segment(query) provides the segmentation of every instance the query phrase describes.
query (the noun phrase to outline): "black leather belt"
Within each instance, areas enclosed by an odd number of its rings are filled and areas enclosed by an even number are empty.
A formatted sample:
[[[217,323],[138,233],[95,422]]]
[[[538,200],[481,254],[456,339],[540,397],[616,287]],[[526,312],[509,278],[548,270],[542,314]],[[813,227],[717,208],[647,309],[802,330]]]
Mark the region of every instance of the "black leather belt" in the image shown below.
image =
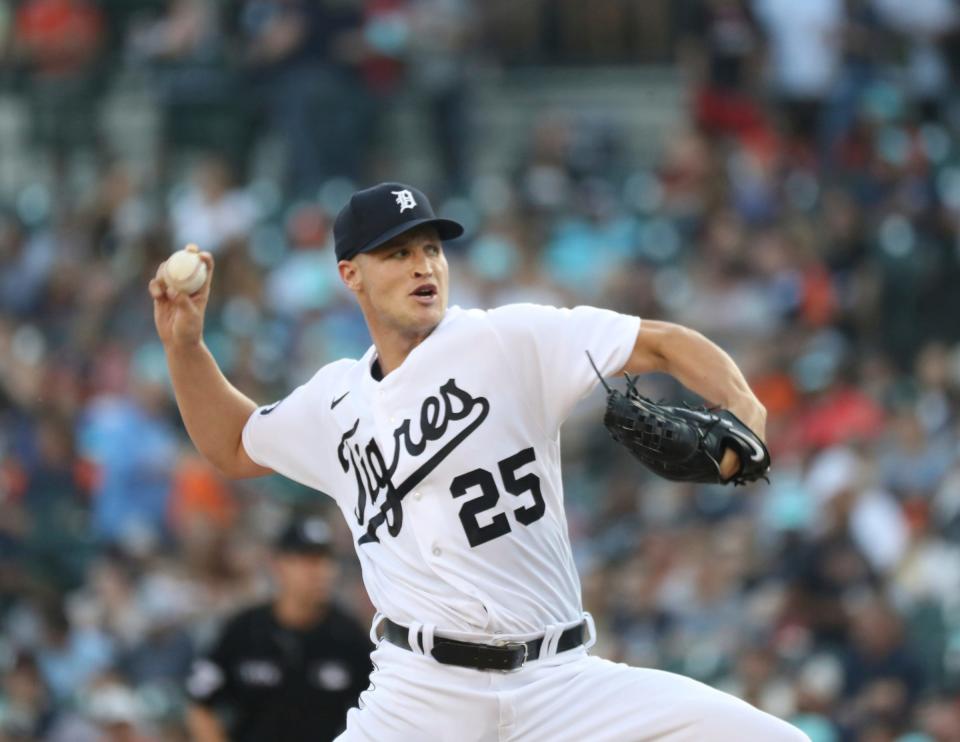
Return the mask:
[[[539,659],[544,639],[540,637],[526,642],[506,642],[495,644],[485,644],[473,643],[435,636],[431,654],[439,663],[486,670],[497,670],[506,671],[519,669],[525,662]],[[383,638],[404,649],[411,650],[408,629],[388,619],[383,620],[384,629]],[[565,630],[560,636],[557,645],[557,653],[575,648],[584,644],[585,622]],[[423,633],[421,629],[416,638],[421,650],[423,649]]]

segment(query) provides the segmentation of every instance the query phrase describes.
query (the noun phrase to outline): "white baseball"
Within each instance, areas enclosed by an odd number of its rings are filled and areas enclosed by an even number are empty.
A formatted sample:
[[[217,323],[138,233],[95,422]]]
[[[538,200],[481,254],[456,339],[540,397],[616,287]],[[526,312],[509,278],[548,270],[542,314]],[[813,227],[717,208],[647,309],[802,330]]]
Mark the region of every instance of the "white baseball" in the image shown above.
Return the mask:
[[[199,290],[207,279],[207,265],[202,261],[197,253],[189,250],[184,249],[174,252],[164,263],[164,275],[167,285],[182,293],[192,294]]]

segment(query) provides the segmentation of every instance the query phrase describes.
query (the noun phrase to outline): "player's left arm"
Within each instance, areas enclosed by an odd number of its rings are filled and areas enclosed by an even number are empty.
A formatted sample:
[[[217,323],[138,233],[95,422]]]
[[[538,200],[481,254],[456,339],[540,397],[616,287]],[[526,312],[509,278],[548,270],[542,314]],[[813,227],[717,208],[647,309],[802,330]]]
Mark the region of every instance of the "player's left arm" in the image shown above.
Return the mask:
[[[729,355],[724,350],[697,331],[674,323],[644,319],[629,358],[623,370],[631,374],[657,372],[668,373],[709,403],[730,410],[757,434],[761,439],[765,439],[767,411],[750,388],[743,374]],[[735,473],[739,463],[733,451],[728,449],[721,463],[721,472],[725,479]]]

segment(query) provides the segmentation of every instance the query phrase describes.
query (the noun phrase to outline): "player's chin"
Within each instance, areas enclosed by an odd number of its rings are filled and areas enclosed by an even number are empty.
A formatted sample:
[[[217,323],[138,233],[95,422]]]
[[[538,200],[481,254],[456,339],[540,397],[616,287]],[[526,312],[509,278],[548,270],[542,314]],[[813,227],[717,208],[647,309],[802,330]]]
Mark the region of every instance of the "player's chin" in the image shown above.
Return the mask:
[[[439,295],[435,295],[426,300],[422,297],[411,297],[411,304],[409,307],[409,315],[411,324],[415,325],[422,330],[429,330],[436,326],[443,317],[445,309],[445,304]]]

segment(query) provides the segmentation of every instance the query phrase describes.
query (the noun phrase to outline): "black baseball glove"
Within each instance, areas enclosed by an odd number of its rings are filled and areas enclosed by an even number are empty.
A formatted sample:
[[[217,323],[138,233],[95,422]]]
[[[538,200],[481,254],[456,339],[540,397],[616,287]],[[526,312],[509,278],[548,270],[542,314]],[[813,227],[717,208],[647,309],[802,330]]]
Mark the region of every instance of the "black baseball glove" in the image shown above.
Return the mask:
[[[607,392],[607,404],[604,422],[613,439],[625,447],[644,465],[659,476],[676,481],[743,485],[761,479],[766,480],[770,464],[769,452],[761,439],[731,411],[715,408],[693,408],[685,404],[658,404],[638,393],[635,387],[636,377],[627,376],[626,394],[608,386],[601,376],[601,380]],[[722,479],[720,472],[720,462],[727,447],[735,451],[740,461],[740,469],[730,479]],[[600,375],[590,358],[595,371]]]

